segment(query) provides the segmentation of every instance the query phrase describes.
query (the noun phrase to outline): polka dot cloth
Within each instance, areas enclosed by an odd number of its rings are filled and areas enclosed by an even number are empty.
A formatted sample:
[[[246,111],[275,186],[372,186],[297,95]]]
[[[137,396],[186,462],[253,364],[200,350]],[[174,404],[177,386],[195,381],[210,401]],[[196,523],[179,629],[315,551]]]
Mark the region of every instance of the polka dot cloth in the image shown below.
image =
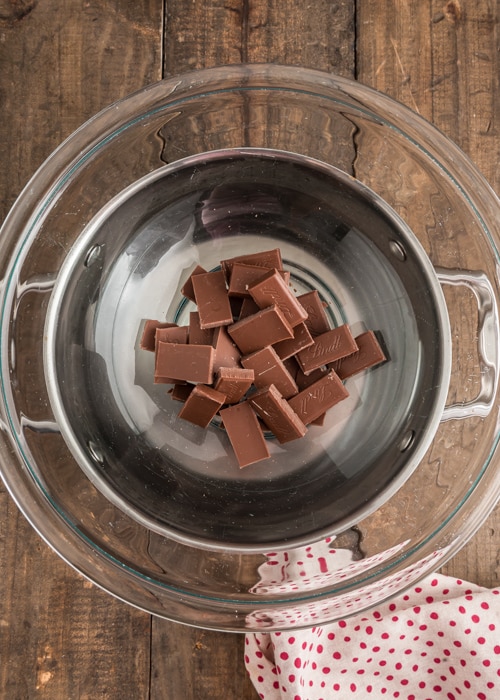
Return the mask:
[[[498,700],[500,696],[500,590],[490,590],[441,575],[432,575],[405,593],[369,612],[333,623],[290,632],[250,633],[246,635],[245,661],[248,672],[260,698],[264,700],[330,700],[336,698],[398,698],[402,700]]]

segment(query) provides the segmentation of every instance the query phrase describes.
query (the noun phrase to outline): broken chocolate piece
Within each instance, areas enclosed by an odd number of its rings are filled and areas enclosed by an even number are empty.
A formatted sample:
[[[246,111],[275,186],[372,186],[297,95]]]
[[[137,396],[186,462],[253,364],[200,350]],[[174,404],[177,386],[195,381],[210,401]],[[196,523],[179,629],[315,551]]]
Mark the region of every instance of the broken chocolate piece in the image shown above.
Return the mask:
[[[233,323],[233,316],[227,292],[224,275],[221,269],[213,272],[203,273],[198,274],[192,277],[192,282],[200,320],[200,327],[203,329],[212,328]]]
[[[229,335],[226,326],[220,326],[213,331],[213,336],[212,345],[214,346],[215,350],[214,364],[213,371],[216,372],[222,367],[240,367],[240,363],[241,353]]]
[[[307,425],[318,418],[330,408],[348,396],[348,392],[337,374],[332,370],[323,377],[296,395],[289,399],[289,404],[305,425]]]
[[[331,326],[325,311],[325,306],[321,299],[317,290],[310,291],[297,297],[299,301],[308,314],[307,318],[304,322],[313,336],[319,335],[330,330]]]
[[[293,338],[284,340],[277,343],[273,346],[277,354],[282,360],[286,360],[290,358],[301,350],[310,346],[315,342],[304,322],[302,322],[293,328]]]
[[[243,320],[243,319],[256,313],[260,310],[259,307],[254,300],[250,297],[244,297],[242,303],[239,315],[239,320]]]
[[[276,249],[238,256],[221,261],[221,267],[227,280],[229,280],[231,275],[232,267],[234,263],[241,263],[249,265],[253,265],[267,269],[283,269],[281,254],[280,250],[277,247]]]
[[[242,468],[259,461],[269,458],[270,454],[263,433],[256,415],[249,402],[245,401],[220,410],[220,415],[239,464],[240,468]]]
[[[156,348],[156,355],[155,378],[168,377],[176,381],[181,380],[195,383],[199,382],[208,384],[212,383],[213,375],[214,347],[210,346],[169,343],[159,341]]]
[[[228,290],[229,296],[242,298],[250,296],[249,288],[261,279],[266,270],[259,266],[240,263],[236,262],[232,266]],[[290,273],[282,270],[277,271],[288,285]]]
[[[141,349],[153,352],[155,351],[155,342],[156,332],[158,328],[165,328],[174,327],[178,324],[162,322],[151,319],[145,319],[144,325],[141,337],[140,344]]]
[[[299,352],[296,356],[299,363],[303,371],[306,375],[318,368],[357,351],[357,345],[347,324],[345,324],[315,337],[313,345]]]
[[[373,331],[368,331],[355,337],[355,341],[358,347],[356,352],[333,363],[332,367],[337,373],[340,379],[344,380],[362,371],[375,366],[385,361],[386,357]]]
[[[276,305],[281,311],[292,328],[307,319],[307,313],[281,276],[277,270],[271,270],[248,289],[251,296],[260,308],[264,308]]]
[[[212,328],[202,329],[200,325],[200,319],[198,311],[191,311],[189,317],[189,344],[206,345],[212,345],[214,331]]]
[[[179,417],[203,428],[207,427],[225,401],[225,395],[211,387],[199,384],[193,388],[179,414]]]
[[[221,367],[217,373],[217,378],[215,384],[215,389],[225,394],[226,398],[225,403],[232,404],[239,402],[241,400],[252,384],[254,379],[254,371],[250,369],[244,369],[240,367]]]
[[[272,383],[270,386],[259,390],[249,397],[248,401],[255,410],[257,414],[280,443],[285,443],[303,437],[307,431],[306,426]]]
[[[173,388],[168,392],[173,400],[176,400],[181,402],[185,402],[192,391],[195,385],[191,384],[183,383],[175,383]]]
[[[228,327],[228,332],[243,354],[248,354],[267,346],[288,338],[293,338],[293,331],[283,314],[277,306],[270,306]]]
[[[268,346],[249,355],[242,358],[241,363],[246,369],[253,369],[254,373],[254,385],[259,389],[274,384],[282,396],[288,398],[299,392],[298,388],[293,378],[285,366],[272,347]]]
[[[192,282],[193,277],[199,274],[208,272],[201,265],[197,265],[181,289],[181,292],[185,297],[194,302],[196,301]]]
[[[188,326],[179,326],[175,325],[171,327],[157,329],[156,336],[156,343],[161,342],[175,343],[179,343],[186,344],[188,341]]]

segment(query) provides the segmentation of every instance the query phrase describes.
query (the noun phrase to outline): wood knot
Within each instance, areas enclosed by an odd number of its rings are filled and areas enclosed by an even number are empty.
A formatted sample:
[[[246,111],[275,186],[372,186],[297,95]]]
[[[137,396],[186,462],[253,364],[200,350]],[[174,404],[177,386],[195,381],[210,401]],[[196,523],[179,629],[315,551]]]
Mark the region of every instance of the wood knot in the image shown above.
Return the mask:
[[[443,12],[445,17],[450,23],[455,24],[461,20],[462,16],[462,9],[459,0],[450,0],[443,6]]]
[[[19,21],[31,13],[38,3],[38,0],[0,0],[0,19],[9,22],[14,22]]]

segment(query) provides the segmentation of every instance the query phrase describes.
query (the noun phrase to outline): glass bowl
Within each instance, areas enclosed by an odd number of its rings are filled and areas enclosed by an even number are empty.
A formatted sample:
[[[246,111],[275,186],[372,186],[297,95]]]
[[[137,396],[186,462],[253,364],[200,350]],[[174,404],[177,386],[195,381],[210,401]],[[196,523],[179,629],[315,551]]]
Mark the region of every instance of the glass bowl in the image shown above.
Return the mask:
[[[318,624],[358,613],[401,591],[452,556],[478,528],[497,500],[500,484],[495,456],[498,442],[498,200],[466,156],[426,121],[390,99],[362,85],[316,71],[281,66],[241,65],[199,71],[155,84],[109,107],[81,127],[47,160],[20,195],[2,229],[1,351],[2,475],[17,504],[38,532],[66,561],[110,593],[153,614],[195,625],[222,630],[283,629]],[[179,291],[197,263],[214,270],[224,258],[279,247],[296,294],[318,288],[333,327],[347,322],[357,333],[370,328],[381,334],[389,361],[346,382],[350,398],[304,438],[282,446],[267,434],[271,459],[240,470],[217,420],[206,431],[178,419],[179,406],[153,378],[152,356],[139,347],[142,322],[147,317],[185,324],[193,307]]]

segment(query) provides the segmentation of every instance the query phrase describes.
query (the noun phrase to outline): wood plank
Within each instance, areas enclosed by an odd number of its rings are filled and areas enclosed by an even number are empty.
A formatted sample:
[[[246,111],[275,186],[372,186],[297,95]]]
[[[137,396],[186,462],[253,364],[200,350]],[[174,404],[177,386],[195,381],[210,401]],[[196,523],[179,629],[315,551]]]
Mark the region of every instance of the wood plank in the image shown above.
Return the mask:
[[[11,2],[0,0],[0,91],[4,118],[0,124],[0,159],[5,166],[0,171],[0,219],[2,219],[27,180],[60,141],[101,108],[145,84],[161,78],[161,44],[163,3],[159,0],[110,1],[90,0],[79,4],[66,0]],[[16,700],[35,698],[55,700],[71,699],[122,698],[125,687],[129,698],[149,699],[150,647],[151,617],[110,597],[77,574],[48,548],[23,518],[2,486],[0,490],[0,649],[0,697]]]
[[[498,122],[500,112],[498,82],[500,63],[497,47],[497,33],[498,13],[487,0],[469,3],[452,0],[444,3],[440,0],[367,0],[358,4],[357,23],[357,76],[359,80],[396,98],[431,121],[469,154],[495,189],[500,190],[500,171],[498,167],[498,153],[500,149]],[[500,510],[498,506],[473,539],[443,569],[445,573],[487,586],[499,585],[498,553],[500,549]]]

